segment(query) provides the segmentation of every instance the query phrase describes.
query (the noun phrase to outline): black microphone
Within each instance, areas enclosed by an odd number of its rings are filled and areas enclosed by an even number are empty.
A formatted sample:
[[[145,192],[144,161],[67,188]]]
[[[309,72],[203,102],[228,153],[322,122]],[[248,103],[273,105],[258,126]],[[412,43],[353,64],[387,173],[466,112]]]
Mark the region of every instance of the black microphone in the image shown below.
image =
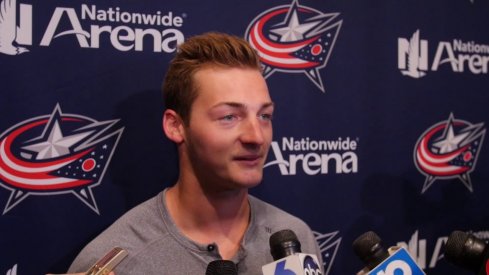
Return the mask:
[[[377,266],[382,262],[389,257],[387,250],[383,247],[381,238],[373,231],[368,231],[359,236],[353,243],[353,249],[355,253],[363,262],[368,270],[371,270]]]
[[[398,274],[425,275],[424,271],[416,264],[415,260],[411,257],[406,249],[394,246],[387,249],[387,250],[383,247],[381,238],[373,231],[368,231],[357,238],[353,243],[353,248],[355,253],[367,266],[357,273],[357,275],[363,275],[365,274],[370,275],[389,274],[387,275]]]
[[[477,238],[473,234],[469,234],[461,231],[453,231],[449,236],[445,246],[445,250],[444,254],[446,259],[450,262],[456,265],[469,270],[480,275],[485,275],[489,274],[489,247],[485,241]]]
[[[237,268],[233,261],[227,260],[214,260],[209,263],[207,267],[205,275],[237,275],[238,273]]]
[[[304,275],[308,274],[319,275],[323,274],[316,255],[301,253],[301,245],[295,233],[292,230],[286,229],[273,233],[270,237],[269,241],[270,247],[270,252],[273,258],[274,262],[264,265],[262,268],[263,275],[287,274]]]
[[[292,230],[286,229],[274,233],[269,237],[270,252],[274,260],[275,261],[283,258],[297,253],[301,253],[301,245],[295,233]]]

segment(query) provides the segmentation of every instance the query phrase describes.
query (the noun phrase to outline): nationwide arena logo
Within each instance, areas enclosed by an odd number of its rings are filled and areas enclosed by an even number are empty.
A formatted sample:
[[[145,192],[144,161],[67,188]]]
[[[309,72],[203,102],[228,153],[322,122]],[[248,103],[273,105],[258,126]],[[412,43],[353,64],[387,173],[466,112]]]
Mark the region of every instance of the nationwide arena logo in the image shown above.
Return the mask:
[[[313,233],[315,237],[319,247],[323,261],[325,275],[329,274],[341,243],[342,238],[338,235],[339,231],[324,234],[314,231]]]
[[[148,13],[143,13],[123,10],[119,7],[102,7],[95,5],[82,4],[78,8],[70,7],[58,7],[54,8],[47,26],[40,26],[44,30],[39,45],[46,47],[50,46],[53,40],[70,38],[82,48],[90,48],[94,49],[102,47],[101,44],[110,43],[112,47],[120,51],[136,51],[151,50],[155,52],[162,52],[171,53],[175,51],[178,44],[184,42],[184,34],[178,29],[183,26],[185,14],[179,16],[170,11],[166,13],[159,11]],[[33,46],[33,24],[33,19],[40,16],[33,16],[33,6],[21,3],[17,4],[17,0],[0,0],[0,53],[11,55],[18,55],[30,51],[26,46]]]
[[[424,132],[419,139],[415,147],[414,154],[414,158],[415,164],[420,173],[424,174],[426,178],[422,191],[423,194],[436,180],[441,179],[443,180],[457,178],[465,185],[470,192],[474,192],[469,174],[474,170],[486,131],[483,123],[473,124],[466,121],[454,118],[452,113],[447,120],[437,123]]]
[[[317,140],[307,137],[303,138],[283,137],[281,145],[276,141],[271,142],[271,160],[266,163],[264,167],[277,165],[281,175],[295,175],[301,171],[308,175],[327,174],[331,173],[340,174],[358,173],[358,157],[356,153],[359,142],[359,138],[353,139],[349,137],[343,138],[340,137],[333,140]]]
[[[421,38],[420,30],[419,29],[414,32],[410,38],[398,38],[398,68],[402,74],[414,78],[420,78],[426,75],[428,71],[438,71],[442,65],[457,73],[463,73],[467,70],[473,74],[487,74],[489,63],[489,44],[480,44],[473,41],[464,41],[461,39],[454,39],[451,43],[447,41],[443,41],[439,42],[430,68],[429,64],[428,49],[429,44],[427,40]]]
[[[424,270],[428,269],[432,270],[436,268],[438,264],[438,262],[444,258],[443,249],[448,237],[444,236],[437,237],[435,242],[433,239],[428,240],[421,238],[418,230],[416,230],[408,242],[403,241],[397,242],[397,246],[404,248],[408,251],[410,255],[416,262],[419,267]]]
[[[264,77],[267,78],[277,71],[288,73],[304,73],[322,92],[326,92],[320,76],[319,70],[325,67],[329,59],[343,21],[338,19],[339,13],[324,13],[312,8],[300,5],[297,0],[293,0],[292,4],[273,7],[257,16],[247,28],[245,37],[258,52],[262,63]]]
[[[30,195],[54,195],[72,193],[98,214],[98,208],[91,189],[101,182],[124,128],[114,127],[118,120],[98,121],[79,115],[62,113],[61,109],[58,104],[51,114],[40,116],[23,121],[3,132],[0,136],[0,185],[11,192],[3,212],[5,214]]]

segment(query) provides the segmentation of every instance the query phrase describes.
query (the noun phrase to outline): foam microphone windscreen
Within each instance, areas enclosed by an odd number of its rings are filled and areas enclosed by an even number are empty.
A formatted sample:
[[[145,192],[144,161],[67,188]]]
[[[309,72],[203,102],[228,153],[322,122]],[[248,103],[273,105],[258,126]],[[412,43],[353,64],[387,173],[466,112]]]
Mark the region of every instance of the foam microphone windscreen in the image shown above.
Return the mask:
[[[445,246],[445,250],[444,254],[446,259],[454,264],[476,272],[480,270],[489,254],[487,250],[488,248],[487,244],[482,240],[477,238],[473,235],[460,231],[453,231],[449,236]]]
[[[205,275],[237,275],[238,273],[236,265],[232,261],[228,260],[214,260],[208,264]]]
[[[376,233],[372,231],[368,231],[358,237],[353,243],[353,249],[355,253],[366,265],[369,270],[373,269],[383,261],[389,257],[388,252],[384,249],[382,245],[382,241]]]
[[[274,233],[270,237],[269,241],[271,254],[274,260],[275,261],[294,254],[297,253],[301,253],[301,245],[295,233],[292,230],[286,229]]]

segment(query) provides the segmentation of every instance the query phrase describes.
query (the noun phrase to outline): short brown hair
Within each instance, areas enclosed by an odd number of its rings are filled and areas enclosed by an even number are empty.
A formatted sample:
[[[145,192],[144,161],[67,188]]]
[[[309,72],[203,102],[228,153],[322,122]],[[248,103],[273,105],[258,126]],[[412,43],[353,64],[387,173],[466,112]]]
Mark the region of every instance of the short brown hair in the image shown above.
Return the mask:
[[[244,39],[228,34],[211,32],[189,38],[187,41],[180,45],[175,56],[171,62],[165,77],[163,85],[163,94],[166,108],[173,110],[181,116],[185,124],[188,125],[190,118],[190,112],[191,106],[197,96],[197,92],[193,82],[193,76],[198,70],[208,66],[237,67],[241,67],[261,70],[260,67],[259,57],[254,49]]]

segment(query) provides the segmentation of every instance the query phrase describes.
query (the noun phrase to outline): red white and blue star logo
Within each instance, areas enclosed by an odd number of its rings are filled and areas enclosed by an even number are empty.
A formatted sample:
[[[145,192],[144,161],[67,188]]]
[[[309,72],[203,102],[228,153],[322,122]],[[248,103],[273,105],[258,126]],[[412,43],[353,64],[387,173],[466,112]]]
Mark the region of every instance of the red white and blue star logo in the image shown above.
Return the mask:
[[[51,114],[32,118],[21,122],[7,130],[0,135],[0,185],[11,192],[10,196],[3,212],[5,214],[30,195],[51,195],[72,193],[98,214],[98,208],[91,189],[100,183],[124,128],[114,129],[118,120],[102,121],[100,122],[84,116],[79,115],[62,113],[61,108],[58,104]]]
[[[293,0],[292,4],[279,6],[270,9],[257,16],[248,27],[245,36],[252,46],[257,50],[262,63],[264,78],[268,77],[277,71],[289,73],[305,73],[312,82],[323,92],[326,92],[318,71],[327,64],[343,21],[337,19],[340,13],[324,13],[311,8],[299,5],[298,0]]]
[[[474,170],[486,131],[483,123],[473,124],[463,120],[455,119],[452,113],[447,120],[440,122],[431,127],[424,133],[420,137],[415,147],[414,156],[415,163],[419,171],[427,177],[422,190],[422,194],[438,179],[446,179],[459,178],[469,191],[474,192],[469,174]]]

